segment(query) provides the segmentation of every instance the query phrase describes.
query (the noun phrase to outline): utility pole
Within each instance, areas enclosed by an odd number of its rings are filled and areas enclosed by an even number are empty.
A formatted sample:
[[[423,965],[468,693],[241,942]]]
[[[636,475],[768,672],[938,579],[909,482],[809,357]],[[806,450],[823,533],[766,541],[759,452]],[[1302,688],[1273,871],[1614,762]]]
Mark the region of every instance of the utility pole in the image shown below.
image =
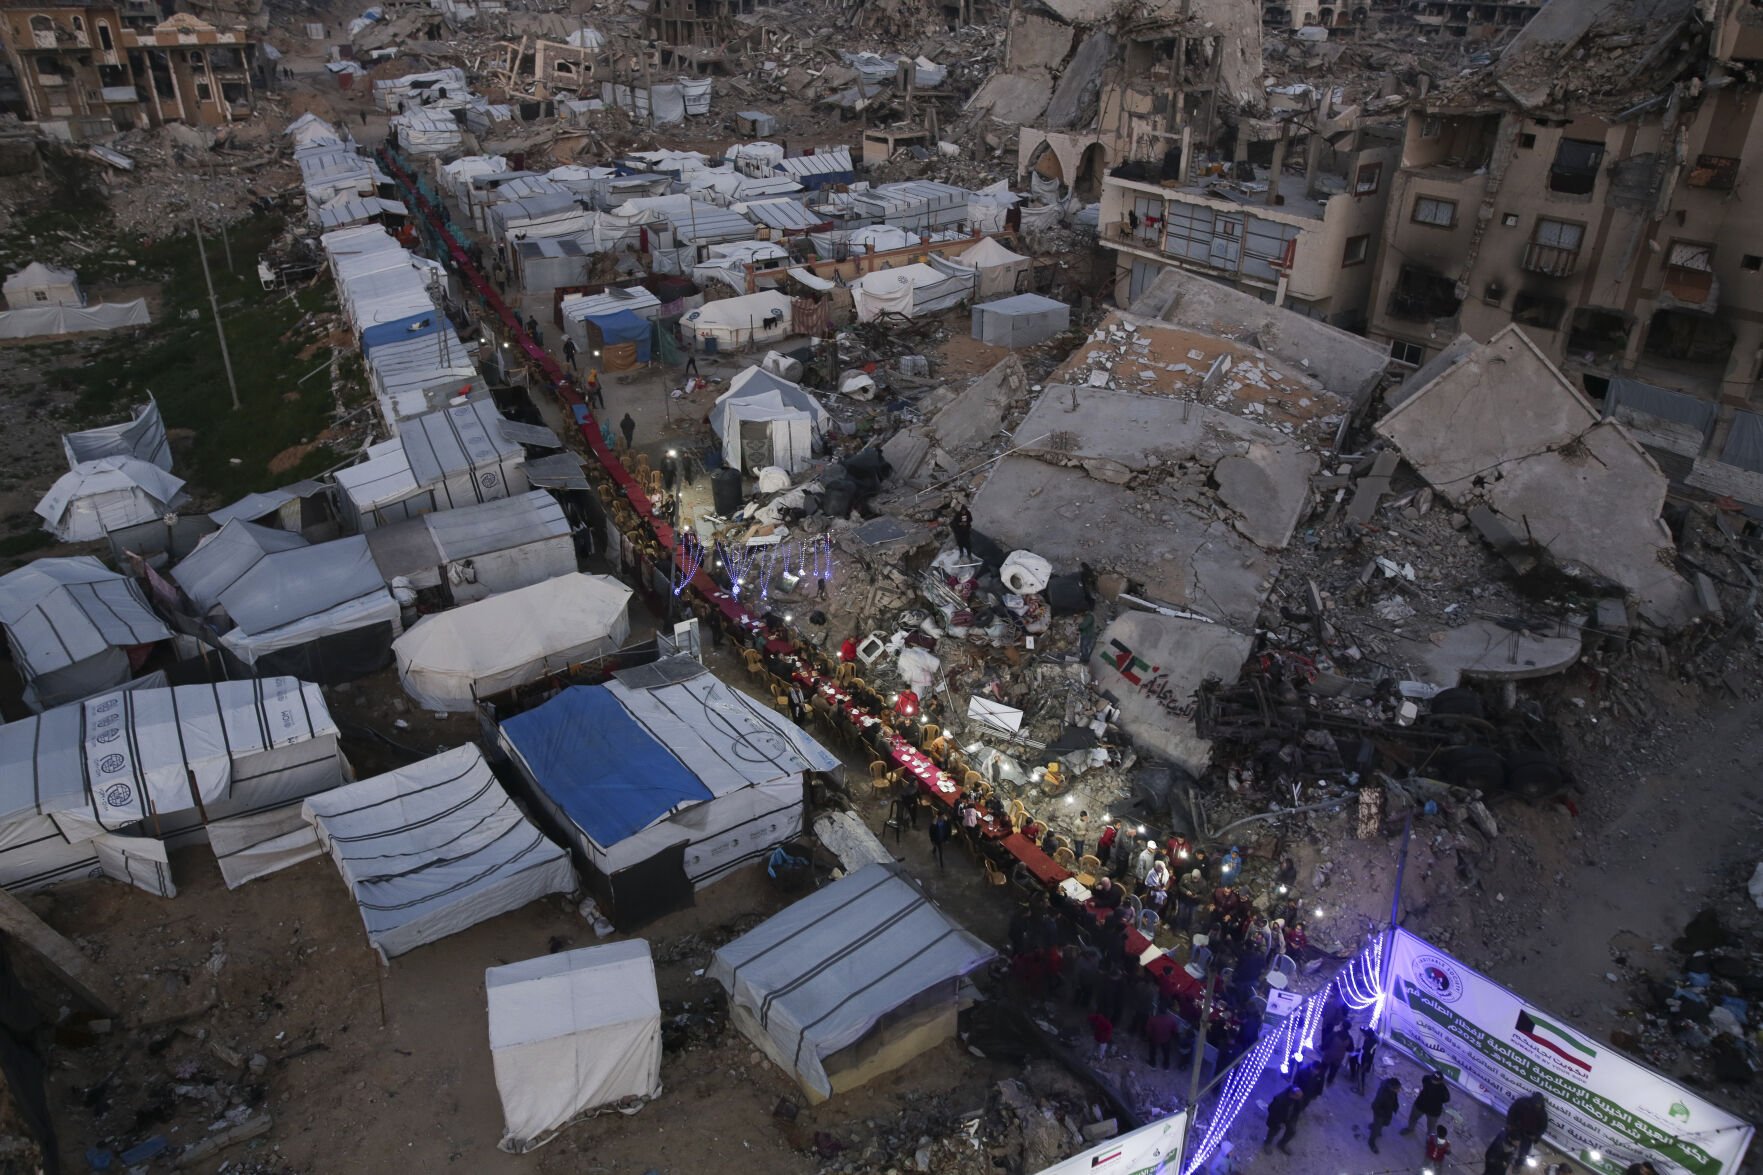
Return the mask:
[[[1385,945],[1383,974],[1379,976],[1380,990],[1388,991],[1388,973],[1393,964],[1394,937],[1401,918],[1401,898],[1405,871],[1412,830],[1412,812],[1405,813],[1403,833],[1398,858],[1387,938]]]
[[[199,222],[193,212],[192,221],[212,311],[220,352],[228,381],[233,410],[238,410],[241,405],[224,333],[218,301],[212,281]]]

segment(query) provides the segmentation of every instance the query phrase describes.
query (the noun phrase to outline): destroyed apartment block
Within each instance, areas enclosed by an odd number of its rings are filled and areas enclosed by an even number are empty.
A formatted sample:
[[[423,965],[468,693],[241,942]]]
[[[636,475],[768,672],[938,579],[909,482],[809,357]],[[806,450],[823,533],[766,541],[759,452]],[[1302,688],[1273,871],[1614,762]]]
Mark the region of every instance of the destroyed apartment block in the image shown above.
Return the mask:
[[[1722,6],[1706,24],[1690,2],[1605,6],[1578,0],[1551,0],[1490,65],[1445,82],[1409,109],[1372,299],[1369,333],[1402,363],[1419,367],[1462,334],[1487,342],[1509,325],[1518,325],[1575,385],[1596,399],[1628,380],[1703,401],[1715,415],[1686,457],[1721,456],[1733,418],[1756,398],[1763,336],[1763,293],[1754,277],[1763,255],[1763,224],[1749,207],[1740,181],[1757,125],[1757,74],[1743,63],[1763,53],[1763,32],[1743,7]]]
[[[1680,628],[1700,611],[1691,585],[1673,569],[1677,550],[1662,517],[1668,479],[1622,423],[1601,418],[1595,406],[1568,381],[1524,331],[1509,325],[1484,345],[1463,338],[1393,393],[1394,406],[1374,425],[1378,435],[1396,446],[1433,489],[1457,506],[1518,570],[1525,566],[1523,551],[1559,570],[1585,579],[1587,590],[1614,589],[1634,598],[1643,617],[1660,628]]]

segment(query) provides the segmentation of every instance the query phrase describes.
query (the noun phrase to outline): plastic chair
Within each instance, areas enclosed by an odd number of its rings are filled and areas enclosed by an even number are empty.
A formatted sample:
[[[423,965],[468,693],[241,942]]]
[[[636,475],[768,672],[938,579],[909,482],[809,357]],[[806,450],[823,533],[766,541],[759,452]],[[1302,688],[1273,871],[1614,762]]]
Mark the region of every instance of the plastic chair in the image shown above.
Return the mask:
[[[1078,858],[1077,881],[1086,888],[1093,889],[1096,884],[1096,880],[1102,869],[1100,860],[1092,854],[1086,854]]]
[[[1154,940],[1161,923],[1160,915],[1154,909],[1143,909],[1138,916],[1138,928],[1148,938]]]
[[[1135,923],[1143,910],[1142,900],[1136,895],[1131,893],[1124,895],[1122,906],[1130,911]]]
[[[983,776],[975,771],[969,770],[961,777],[963,790],[975,789],[987,786]]]
[[[791,714],[790,698],[787,692],[782,693],[774,693],[774,704],[776,709],[783,714]]]
[[[835,681],[840,685],[849,684],[856,676],[856,665],[851,662],[840,662],[835,672]]]
[[[1190,951],[1189,968],[1198,968],[1201,975],[1205,974],[1212,957],[1212,951],[1209,945],[1202,945]]]
[[[665,492],[664,480],[660,470],[651,470],[647,475],[646,480],[647,492],[652,497],[659,496]]]
[[[1271,970],[1283,975],[1289,980],[1297,973],[1298,968],[1296,960],[1289,955],[1281,955],[1275,957],[1271,965]]]
[[[1063,868],[1075,872],[1076,859],[1072,849],[1067,845],[1060,845],[1054,850],[1053,861]]]
[[[935,724],[926,724],[919,728],[920,747],[928,752],[930,747],[941,735],[941,727]]]
[[[987,885],[1002,886],[1008,884],[1008,879],[1002,871],[988,858],[983,858],[982,862]]]
[[[885,761],[876,758],[869,763],[869,772],[872,780],[878,780],[885,779],[889,774],[891,769]]]
[[[745,666],[750,675],[756,678],[765,671],[763,658],[757,650],[748,649],[743,652]]]

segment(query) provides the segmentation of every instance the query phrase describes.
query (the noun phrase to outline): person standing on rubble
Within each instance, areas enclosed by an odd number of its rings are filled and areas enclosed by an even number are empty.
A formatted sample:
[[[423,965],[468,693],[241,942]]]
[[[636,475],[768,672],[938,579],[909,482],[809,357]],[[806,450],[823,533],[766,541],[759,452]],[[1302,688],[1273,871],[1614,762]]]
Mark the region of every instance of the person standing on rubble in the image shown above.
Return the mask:
[[[1207,895],[1207,884],[1199,869],[1193,869],[1183,875],[1178,883],[1176,922],[1178,928],[1188,930],[1193,929],[1195,913]]]
[[[972,515],[966,503],[962,501],[956,508],[949,523],[958,553],[965,558],[971,558]]]
[[[1094,611],[1085,611],[1078,621],[1078,632],[1079,636],[1078,655],[1080,663],[1087,663],[1095,649],[1097,634],[1097,623]]]
[[[1105,824],[1098,838],[1096,846],[1096,857],[1105,868],[1108,864],[1118,835],[1118,828],[1113,824]]]
[[[577,349],[573,339],[566,336],[562,346],[562,352],[565,363],[572,371],[577,370]]]
[[[634,449],[634,434],[636,430],[636,423],[628,411],[623,416],[619,424],[620,430],[624,438],[626,451]]]

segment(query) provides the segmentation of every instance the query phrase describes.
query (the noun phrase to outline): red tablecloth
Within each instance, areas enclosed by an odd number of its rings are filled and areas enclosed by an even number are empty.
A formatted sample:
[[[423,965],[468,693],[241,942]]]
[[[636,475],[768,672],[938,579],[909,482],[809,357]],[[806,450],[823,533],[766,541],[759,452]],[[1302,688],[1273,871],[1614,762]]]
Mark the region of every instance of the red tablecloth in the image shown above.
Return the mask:
[[[1146,964],[1146,969],[1158,982],[1163,994],[1190,1002],[1196,1010],[1204,997],[1203,987],[1170,955],[1166,953]],[[1126,950],[1132,957],[1139,957],[1154,945],[1151,940],[1130,923],[1126,928]],[[1105,920],[1109,911],[1099,906],[1093,900],[1085,903],[1084,910],[1099,923]]]
[[[1025,866],[1034,877],[1044,885],[1053,887],[1072,877],[1072,873],[1056,862],[1028,837],[1020,833],[1013,833],[1002,840],[1003,847]]]

